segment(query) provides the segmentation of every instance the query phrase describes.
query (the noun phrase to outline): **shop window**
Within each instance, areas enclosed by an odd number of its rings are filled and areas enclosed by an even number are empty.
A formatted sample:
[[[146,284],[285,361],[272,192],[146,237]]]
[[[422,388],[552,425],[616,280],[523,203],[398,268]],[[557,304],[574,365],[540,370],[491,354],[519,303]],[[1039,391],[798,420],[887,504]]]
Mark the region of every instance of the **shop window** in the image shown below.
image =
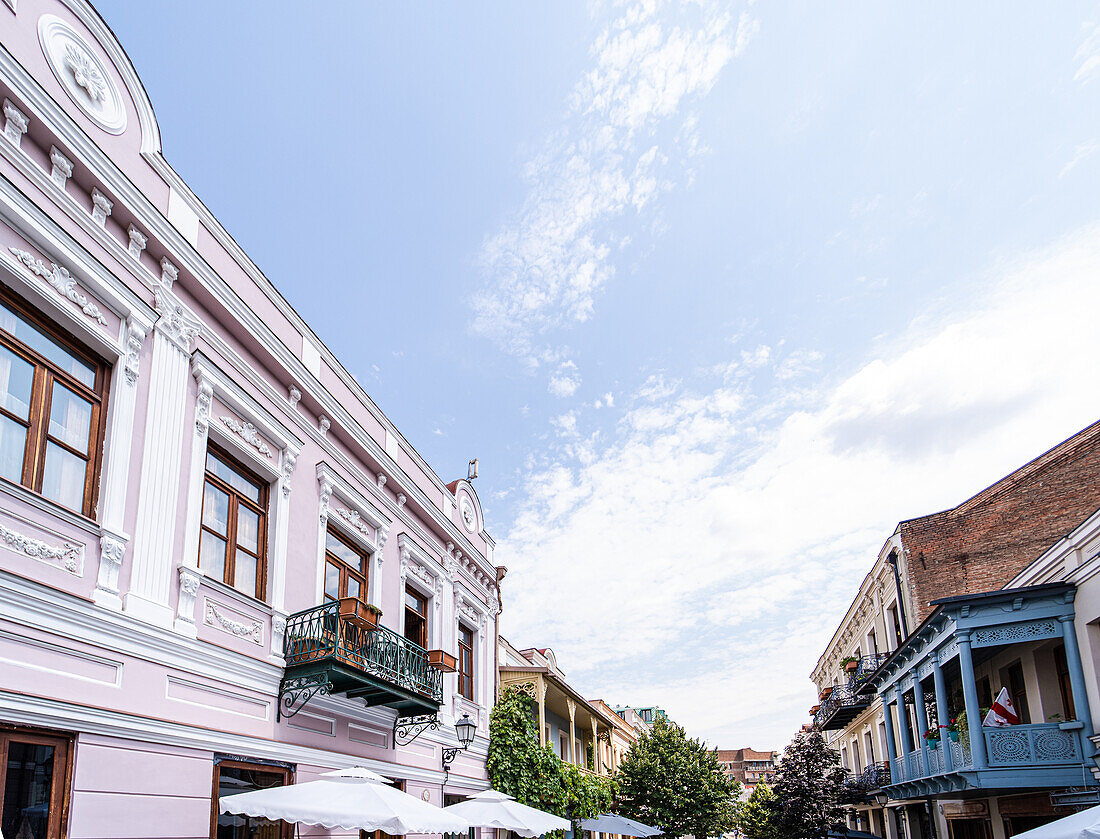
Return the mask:
[[[326,601],[335,600],[346,597],[352,597],[367,603],[368,591],[369,553],[355,546],[348,539],[330,528],[326,534],[325,571],[324,594]]]
[[[460,624],[458,638],[458,688],[461,695],[470,701],[474,701],[474,632],[465,626]]]
[[[292,835],[292,825],[282,821],[220,813],[218,804],[223,796],[282,786],[291,783],[291,770],[287,767],[274,765],[254,764],[229,760],[221,760],[214,765],[214,788],[216,795],[213,806],[211,839],[289,839]]]
[[[405,599],[405,620],[404,635],[407,640],[423,648],[427,648],[427,598],[422,595],[410,586],[406,586]]]
[[[29,839],[57,839],[61,837],[67,809],[70,738],[18,731],[0,731],[0,788],[3,796],[0,814],[0,834],[6,837],[25,837]]]
[[[0,297],[0,475],[87,517],[94,516],[101,458],[108,368],[73,344],[69,338],[31,312]]]
[[[467,796],[445,793],[443,797],[443,806],[447,807],[461,802],[467,800]],[[471,827],[467,833],[443,834],[444,839],[475,839],[475,828]]]
[[[207,454],[199,551],[199,566],[205,573],[250,596],[261,600],[265,599],[266,583],[266,539],[269,485],[211,444]]]

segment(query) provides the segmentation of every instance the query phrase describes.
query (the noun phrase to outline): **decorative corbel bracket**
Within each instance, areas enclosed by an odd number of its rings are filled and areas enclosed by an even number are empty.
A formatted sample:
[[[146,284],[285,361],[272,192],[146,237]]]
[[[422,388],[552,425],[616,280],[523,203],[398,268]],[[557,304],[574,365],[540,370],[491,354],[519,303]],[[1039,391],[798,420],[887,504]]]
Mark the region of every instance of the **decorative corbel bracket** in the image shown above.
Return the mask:
[[[426,730],[437,730],[440,724],[437,713],[433,713],[407,717],[395,717],[393,732],[393,740],[395,747],[399,745],[403,746],[408,745],[414,741]]]
[[[277,721],[286,718],[292,717],[300,711],[315,694],[329,695],[333,687],[326,673],[317,673],[309,675],[284,679],[280,686],[279,699],[277,709]]]

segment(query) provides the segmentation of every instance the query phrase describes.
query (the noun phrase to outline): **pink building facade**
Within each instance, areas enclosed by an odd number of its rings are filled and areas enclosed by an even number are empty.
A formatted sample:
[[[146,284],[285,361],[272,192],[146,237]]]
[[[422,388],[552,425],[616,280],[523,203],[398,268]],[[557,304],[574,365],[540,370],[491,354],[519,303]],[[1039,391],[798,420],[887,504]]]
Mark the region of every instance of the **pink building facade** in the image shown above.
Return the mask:
[[[0,829],[6,838],[277,836],[278,828],[216,821],[218,794],[307,779],[331,769],[364,764],[434,804],[484,789],[489,711],[495,698],[499,570],[475,490],[467,480],[443,483],[163,159],[154,111],[126,54],[94,9],[82,0],[0,0],[0,543]],[[454,723],[466,715],[477,724],[476,739],[443,772],[444,751],[458,747]],[[381,608],[380,628],[371,630],[369,604]]]

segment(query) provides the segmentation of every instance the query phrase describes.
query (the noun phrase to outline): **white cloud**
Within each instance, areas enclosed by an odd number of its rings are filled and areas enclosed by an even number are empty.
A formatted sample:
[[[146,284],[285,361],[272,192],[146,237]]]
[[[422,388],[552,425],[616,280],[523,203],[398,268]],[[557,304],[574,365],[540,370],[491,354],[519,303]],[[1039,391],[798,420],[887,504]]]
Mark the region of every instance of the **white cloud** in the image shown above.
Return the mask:
[[[736,24],[721,4],[683,0],[643,0],[616,6],[615,16],[602,27],[591,48],[594,65],[575,86],[564,124],[525,167],[530,189],[520,211],[482,245],[481,261],[486,284],[475,297],[472,328],[522,358],[532,369],[557,354],[543,345],[552,329],[586,321],[592,314],[598,294],[615,272],[613,253],[622,252],[627,238],[612,231],[612,223],[627,213],[640,213],[679,180],[691,178],[687,158],[700,150],[691,107],[708,92],[735,53],[743,49],[758,28],[754,18],[743,14]]]
[[[1100,227],[1091,227],[1049,248],[996,267],[977,302],[937,324],[921,317],[888,348],[834,385],[793,391],[781,380],[768,398],[754,396],[755,377],[727,379],[719,372],[694,387],[655,374],[630,399],[612,439],[586,438],[573,411],[554,424],[578,445],[556,447],[554,457],[523,476],[524,501],[496,556],[509,566],[503,630],[514,642],[554,646],[576,685],[610,701],[662,704],[692,731],[724,746],[779,746],[803,723],[813,695],[807,676],[877,551],[898,520],[953,505],[1098,417],[1094,367],[1100,344],[1092,315],[1100,306]],[[791,369],[816,363],[813,353],[791,354]]]
[[[551,394],[560,398],[572,396],[580,386],[581,382],[575,363],[571,361],[565,361],[559,365],[558,371],[551,378],[548,385],[548,389]]]
[[[1084,143],[1077,145],[1075,148],[1073,157],[1068,161],[1059,173],[1059,179],[1063,178],[1079,164],[1093,155],[1100,147],[1100,142],[1095,138]]]
[[[1075,55],[1075,60],[1079,64],[1073,80],[1085,85],[1100,76],[1100,24],[1088,22],[1082,27],[1086,34]]]

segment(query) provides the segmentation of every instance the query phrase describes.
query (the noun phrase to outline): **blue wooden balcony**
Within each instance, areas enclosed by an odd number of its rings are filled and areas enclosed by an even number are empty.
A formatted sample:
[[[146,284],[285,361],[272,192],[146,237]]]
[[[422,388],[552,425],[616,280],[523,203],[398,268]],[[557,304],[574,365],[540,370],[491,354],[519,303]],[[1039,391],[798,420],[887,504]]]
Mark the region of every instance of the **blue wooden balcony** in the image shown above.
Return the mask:
[[[284,641],[285,670],[280,693],[280,716],[292,716],[315,694],[341,694],[362,700],[368,706],[382,705],[394,708],[400,717],[434,714],[442,704],[442,673],[430,665],[427,650],[384,627],[367,628],[342,616],[337,601],[289,615]]]
[[[1074,585],[1060,583],[935,600],[935,610],[867,682],[883,701],[891,777],[884,791],[893,799],[960,795],[971,789],[987,791],[1078,787],[1096,784],[1089,769],[1095,750],[1089,738],[1093,731],[1074,627]],[[985,709],[980,708],[974,667],[1011,659],[1016,653],[1042,658],[1057,643],[1063,644],[1076,719],[993,727],[980,726]],[[965,720],[956,739],[936,721],[947,721],[957,716]],[[964,709],[950,708],[948,699],[961,688]],[[939,730],[941,739],[930,742],[921,734]],[[1040,708],[1042,696],[1030,699]],[[1056,695],[1056,688],[1049,686],[1048,697]],[[916,731],[905,719],[916,722]]]

